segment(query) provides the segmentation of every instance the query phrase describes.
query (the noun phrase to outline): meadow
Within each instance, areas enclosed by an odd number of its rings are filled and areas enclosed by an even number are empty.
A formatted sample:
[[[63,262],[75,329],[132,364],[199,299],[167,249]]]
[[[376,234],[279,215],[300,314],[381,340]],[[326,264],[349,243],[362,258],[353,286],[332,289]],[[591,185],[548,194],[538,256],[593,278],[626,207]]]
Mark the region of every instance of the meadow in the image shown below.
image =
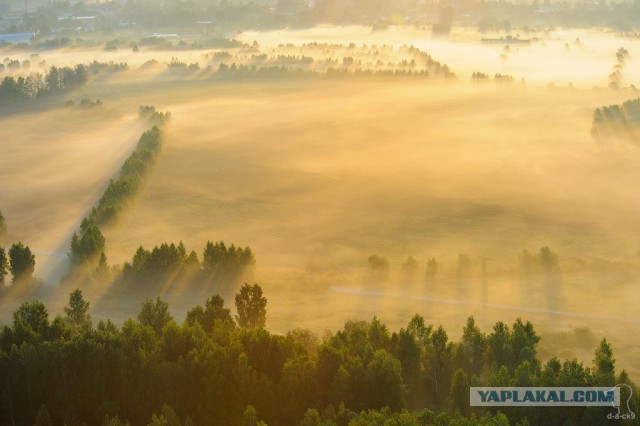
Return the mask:
[[[267,327],[277,333],[301,326],[320,334],[350,319],[378,317],[395,329],[419,312],[429,323],[445,325],[455,339],[470,314],[483,329],[500,320],[510,323],[519,316],[533,322],[543,337],[539,350],[543,359],[554,354],[591,362],[594,346],[604,335],[612,342],[618,363],[636,377],[640,374],[637,319],[640,229],[636,183],[640,177],[639,148],[623,141],[605,145],[594,142],[590,133],[594,109],[636,97],[639,42],[600,31],[560,31],[521,35],[537,39],[527,46],[482,45],[479,33],[460,30],[447,40],[427,38],[420,30],[394,27],[374,34],[364,27],[320,27],[314,30],[239,34],[246,47],[213,50],[155,51],[72,49],[39,53],[49,66],[98,61],[128,62],[128,71],[91,77],[87,84],[64,99],[101,99],[102,107],[81,112],[58,106],[0,117],[3,135],[0,206],[8,221],[11,239],[28,243],[37,254],[37,276],[52,287],[60,278],[70,237],[144,130],[136,115],[138,105],[152,105],[173,115],[165,128],[162,151],[138,198],[128,206],[117,222],[104,228],[109,264],[119,265],[130,259],[138,247],[183,241],[188,250],[200,250],[209,239],[251,247],[258,261],[255,276],[269,300]],[[545,246],[559,255],[559,268],[551,274],[523,272],[523,249],[535,254]],[[413,45],[456,74],[447,79],[438,65],[426,76],[355,75],[355,69],[404,70],[429,69],[425,57],[407,49]],[[220,75],[220,63],[255,65],[260,61],[270,66],[290,66],[291,75]],[[126,301],[95,301],[93,317],[123,319],[136,314],[139,304]],[[184,315],[193,302],[188,291],[164,295],[178,318]],[[388,274],[377,276],[367,261],[372,254],[388,258]],[[440,266],[437,280],[425,280],[425,266],[434,257]],[[616,68],[616,50],[624,46],[630,53],[628,60]],[[68,295],[50,292],[53,307],[62,308]],[[332,66],[349,68],[354,75],[325,75]],[[460,254],[469,258],[466,276],[459,275]],[[617,90],[608,87],[613,69],[620,70]],[[487,73],[489,81],[471,81],[472,72]],[[417,261],[417,270],[402,266],[410,256]],[[18,302],[4,301],[2,310],[8,314]],[[494,74],[513,76],[513,82],[494,79]],[[300,60],[304,55],[313,59],[312,65]]]

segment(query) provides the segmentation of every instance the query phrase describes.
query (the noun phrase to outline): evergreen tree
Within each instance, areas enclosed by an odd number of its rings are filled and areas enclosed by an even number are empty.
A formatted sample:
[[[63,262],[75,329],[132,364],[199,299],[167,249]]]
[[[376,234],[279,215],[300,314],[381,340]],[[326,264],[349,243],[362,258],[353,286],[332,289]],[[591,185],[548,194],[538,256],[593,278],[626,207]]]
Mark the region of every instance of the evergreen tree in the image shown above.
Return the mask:
[[[16,244],[13,244],[9,251],[10,265],[14,283],[21,281],[28,281],[32,279],[35,268],[35,257],[28,246],[25,246],[20,242]]]
[[[245,328],[263,328],[266,323],[266,309],[267,299],[263,295],[262,289],[257,283],[252,286],[245,283],[241,288],[239,292],[235,297],[235,303],[237,312],[236,319],[239,326]]]

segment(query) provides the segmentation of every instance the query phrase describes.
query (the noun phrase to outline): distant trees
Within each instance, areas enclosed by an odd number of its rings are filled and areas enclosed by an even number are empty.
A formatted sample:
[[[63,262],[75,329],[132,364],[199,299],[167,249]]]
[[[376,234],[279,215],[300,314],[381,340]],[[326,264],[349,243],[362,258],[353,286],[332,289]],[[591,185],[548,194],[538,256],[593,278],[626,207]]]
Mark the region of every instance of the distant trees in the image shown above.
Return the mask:
[[[425,275],[426,273],[426,279],[428,283],[433,283],[435,280],[436,276],[438,273],[438,263],[435,258],[430,258],[427,262],[426,270]]]
[[[7,235],[7,229],[8,229],[5,218],[1,210],[0,213],[0,245],[4,244],[4,241]]]
[[[88,221],[100,226],[116,218],[126,202],[130,200],[137,192],[146,173],[153,163],[160,150],[161,144],[161,133],[159,127],[153,126],[151,129],[143,133],[138,142],[134,151],[127,159],[121,168],[117,179],[110,181],[97,206],[93,208],[88,217]]]
[[[80,64],[73,67],[51,67],[44,76],[33,73],[26,78],[21,76],[15,78],[12,76],[5,76],[0,85],[0,106],[36,98],[42,98],[63,93],[81,86],[87,81],[87,69],[85,65]]]
[[[148,119],[155,125],[161,125],[167,122],[171,118],[171,113],[168,111],[164,113],[157,111],[155,107],[146,105],[141,105],[139,108],[139,116],[142,118]]]
[[[559,256],[556,252],[552,251],[549,247],[545,246],[540,249],[538,254],[532,254],[527,250],[523,250],[520,256],[520,264],[522,272],[527,275],[540,271],[548,273],[552,273],[556,271],[559,265]]]
[[[239,293],[235,297],[236,310],[237,310],[236,320],[239,326],[245,328],[261,328],[265,327],[266,321],[266,311],[267,299],[263,295],[261,287],[257,284],[252,285],[244,284],[240,289]]]
[[[381,281],[386,281],[389,276],[389,262],[387,258],[383,256],[373,255],[367,259],[369,265],[371,276],[374,280]]]
[[[105,239],[99,227],[117,218],[124,205],[135,195],[141,186],[142,180],[153,163],[160,149],[161,143],[161,132],[159,126],[155,125],[150,129],[142,134],[133,152],[122,165],[117,179],[112,179],[96,205],[81,223],[79,233],[74,233],[71,239],[69,255],[71,262],[76,267],[89,264],[95,265],[98,260],[104,255],[105,247]],[[160,124],[167,120],[171,114],[157,112],[153,106],[141,107],[140,114],[148,114]]]
[[[16,244],[13,244],[9,251],[9,261],[11,270],[13,277],[13,283],[32,280],[35,267],[35,257],[28,246],[25,246],[20,242]]]
[[[416,260],[411,256],[409,256],[402,265],[402,269],[404,277],[408,282],[412,282],[416,279],[418,271],[418,264]]]
[[[130,261],[124,263],[120,273],[115,279],[113,291],[118,291],[124,294],[145,294],[156,292],[162,289],[166,291],[182,286],[203,292],[215,291],[228,297],[242,280],[252,278],[252,274],[255,263],[255,257],[249,247],[241,248],[232,244],[228,246],[223,242],[213,243],[209,241],[205,246],[201,262],[195,250],[188,252],[183,243],[163,243],[150,249],[139,247]],[[106,269],[107,276],[110,271]]]
[[[456,269],[457,273],[457,279],[461,281],[466,281],[469,277],[471,269],[471,260],[469,256],[465,254],[458,254]]]
[[[232,243],[228,248],[223,241],[214,243],[208,241],[203,252],[202,267],[205,278],[212,282],[233,282],[241,278],[246,273],[252,271],[255,265],[255,258],[250,248],[235,247]]]
[[[472,80],[489,80],[489,75],[479,72],[473,72],[472,75]]]
[[[49,325],[48,311],[43,303],[39,301],[34,301],[30,302],[23,302],[13,316],[13,322],[14,334],[17,341],[27,341],[34,342],[42,338],[46,337]]]
[[[606,141],[617,138],[629,141],[636,144],[640,143],[638,132],[638,127],[640,124],[640,98],[630,100],[626,101],[620,105],[611,105],[598,108],[594,111],[591,131],[592,137],[598,141]]]
[[[0,247],[0,289],[5,283],[5,278],[8,274],[9,270],[9,260],[7,256],[6,252],[4,248]]]

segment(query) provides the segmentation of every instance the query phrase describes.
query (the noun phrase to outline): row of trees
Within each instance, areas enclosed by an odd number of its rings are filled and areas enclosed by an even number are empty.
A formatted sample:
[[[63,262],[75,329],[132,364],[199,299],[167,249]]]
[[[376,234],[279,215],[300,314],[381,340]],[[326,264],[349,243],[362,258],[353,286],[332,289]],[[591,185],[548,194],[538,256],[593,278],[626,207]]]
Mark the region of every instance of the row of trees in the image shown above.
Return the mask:
[[[5,76],[0,83],[0,106],[13,104],[19,102],[30,100],[47,98],[69,92],[85,84],[88,79],[89,75],[104,72],[116,72],[128,69],[127,63],[101,62],[95,60],[87,65],[79,64],[74,67],[51,67],[43,74],[33,72],[28,75]],[[25,72],[30,70],[29,61],[24,61],[20,69]],[[17,68],[11,64],[17,63],[19,68],[21,64],[17,61],[12,61],[7,64],[9,70]],[[46,70],[46,64],[42,60],[39,65]],[[39,60],[39,55],[34,57]],[[0,65],[3,69],[5,65]]]
[[[209,241],[204,248],[201,261],[195,251],[187,252],[182,242],[175,244],[164,243],[149,250],[139,247],[131,261],[124,264],[121,274],[117,277],[114,283],[114,291],[127,294],[157,292],[161,289],[170,290],[174,285],[185,284],[192,289],[217,288],[219,292],[233,288],[243,279],[252,277],[255,265],[255,258],[249,246],[244,248],[233,245],[228,246],[222,241],[215,243]]]
[[[0,330],[0,424],[153,424],[240,424],[301,425],[442,424],[474,425],[543,424],[602,424],[613,408],[599,407],[505,407],[503,413],[469,405],[469,386],[611,386],[624,382],[635,388],[624,371],[617,375],[611,345],[604,338],[597,347],[592,365],[554,358],[544,363],[535,356],[539,338],[531,323],[518,319],[510,327],[500,321],[487,333],[483,333],[470,316],[458,341],[451,341],[445,329],[427,324],[424,318],[416,314],[405,328],[392,332],[380,320],[347,322],[342,329],[319,338],[309,330],[293,329],[285,335],[270,334],[265,328],[267,301],[259,285],[244,285],[235,296],[235,317],[217,294],[190,310],[181,326],[175,321],[166,303],[160,298],[144,301],[136,320],[128,319],[119,327],[107,319],[93,326],[88,305],[79,290],[73,291],[63,315],[50,320],[46,306],[37,301],[23,303],[13,316],[13,323]],[[639,400],[635,391],[630,406],[637,411]]]
[[[559,266],[559,255],[548,247],[544,246],[536,253],[532,253],[527,250],[523,250],[519,257],[519,269],[524,276],[557,273]],[[487,268],[487,260],[484,258],[474,263],[468,254],[458,253],[454,268],[450,271],[449,276],[454,276],[459,280],[465,280],[474,275],[486,278],[488,273]],[[385,281],[389,278],[391,267],[389,260],[385,256],[373,255],[367,258],[370,276],[375,281]],[[447,272],[444,264],[438,261],[434,256],[427,260],[423,275],[428,283],[434,283],[438,277],[446,276]],[[401,265],[401,270],[404,280],[413,281],[418,278],[420,267],[417,261],[413,256],[409,256]]]
[[[14,104],[12,103],[38,98],[42,98],[67,92],[83,85],[87,80],[87,67],[81,64],[74,67],[51,67],[45,75],[34,73],[26,77],[20,76],[16,78],[12,76],[5,76],[0,85],[0,106]]]
[[[637,127],[640,122],[640,98],[625,101],[622,105],[611,105],[598,108],[594,111],[591,133],[595,140],[604,141],[613,138],[617,138],[628,139],[635,143],[638,143]]]
[[[90,260],[96,261],[105,252],[105,240],[99,227],[115,219],[126,204],[137,194],[144,178],[153,164],[160,150],[162,141],[161,136],[160,125],[170,118],[170,113],[160,113],[151,106],[140,106],[140,117],[156,123],[151,129],[143,133],[138,142],[135,149],[122,166],[116,179],[111,179],[103,194],[96,205],[82,222],[78,233],[74,233],[71,240],[69,255],[73,264],[78,265],[86,264]]]
[[[8,252],[2,247],[0,247],[0,288],[4,287],[7,275],[10,273],[12,274],[12,283],[15,284],[23,282],[29,282],[33,280],[33,273],[35,269],[35,256],[28,246],[24,246],[20,241],[11,246]]]
[[[6,278],[11,272],[12,276],[12,283],[29,282],[33,280],[33,274],[35,267],[35,256],[31,251],[29,247],[24,245],[20,242],[12,244],[8,251],[4,247],[5,240],[8,234],[8,227],[4,216],[0,210],[0,291],[6,284]]]

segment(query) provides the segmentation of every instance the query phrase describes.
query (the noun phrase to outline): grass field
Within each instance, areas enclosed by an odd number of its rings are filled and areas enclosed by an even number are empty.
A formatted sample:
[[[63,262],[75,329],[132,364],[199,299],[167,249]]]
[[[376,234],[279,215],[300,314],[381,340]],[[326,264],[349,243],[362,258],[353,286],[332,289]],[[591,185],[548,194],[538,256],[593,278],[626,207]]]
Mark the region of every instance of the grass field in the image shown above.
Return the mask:
[[[1,118],[3,131],[8,137],[0,163],[3,185],[0,202],[13,236],[36,248],[36,254],[64,253],[70,235],[143,130],[133,114],[141,103],[172,112],[160,157],[142,192],[116,224],[104,230],[110,264],[128,261],[138,247],[181,241],[199,253],[208,239],[252,247],[258,261],[256,277],[269,299],[267,327],[278,332],[297,327],[335,330],[349,318],[367,319],[377,315],[393,328],[403,327],[414,313],[422,313],[430,324],[443,324],[455,339],[471,313],[486,332],[497,320],[529,319],[545,337],[540,344],[541,355],[577,356],[590,363],[596,343],[604,336],[612,340],[619,365],[638,377],[637,317],[640,228],[636,183],[640,178],[640,152],[630,144],[597,145],[589,135],[594,108],[637,97],[633,89],[610,90],[602,88],[615,61],[615,49],[626,42],[604,34],[583,33],[580,47],[573,46],[563,65],[593,64],[586,72],[557,67],[559,87],[546,86],[554,81],[553,70],[526,66],[546,56],[563,57],[564,43],[574,41],[576,33],[550,35],[547,44],[511,52],[507,61],[500,57],[502,47],[487,47],[460,39],[452,43],[458,54],[447,57],[444,41],[424,42],[422,47],[459,75],[458,81],[347,80],[315,78],[295,80],[221,80],[178,76],[136,69],[89,83],[72,97],[100,98],[106,104],[102,113],[85,115],[60,109]],[[561,273],[524,279],[518,268],[518,255],[525,249],[534,252],[547,245],[561,256]],[[243,34],[247,42],[256,38],[266,47],[281,41],[380,42],[381,36],[352,29],[330,41],[321,33]],[[467,78],[473,68],[485,72],[515,71],[515,84],[471,83]],[[389,280],[375,281],[370,278],[366,260],[372,253],[388,257],[391,264]],[[102,304],[93,317],[127,318],[138,310],[124,302]],[[474,273],[466,283],[454,278],[458,253],[470,255]],[[423,278],[426,261],[433,256],[444,266],[440,280],[428,286]],[[179,320],[190,306],[204,302],[185,295],[168,299]],[[401,263],[410,255],[418,261],[420,274],[415,279],[402,274]],[[623,74],[630,85],[636,64],[632,56]],[[187,52],[179,59],[204,61],[200,52]],[[404,41],[419,44],[418,34],[407,32]],[[72,53],[66,52],[51,60],[66,63]],[[121,58],[101,51],[99,60]],[[403,34],[386,34],[399,45]],[[479,273],[484,259],[487,274]],[[47,280],[47,269],[38,271]]]

